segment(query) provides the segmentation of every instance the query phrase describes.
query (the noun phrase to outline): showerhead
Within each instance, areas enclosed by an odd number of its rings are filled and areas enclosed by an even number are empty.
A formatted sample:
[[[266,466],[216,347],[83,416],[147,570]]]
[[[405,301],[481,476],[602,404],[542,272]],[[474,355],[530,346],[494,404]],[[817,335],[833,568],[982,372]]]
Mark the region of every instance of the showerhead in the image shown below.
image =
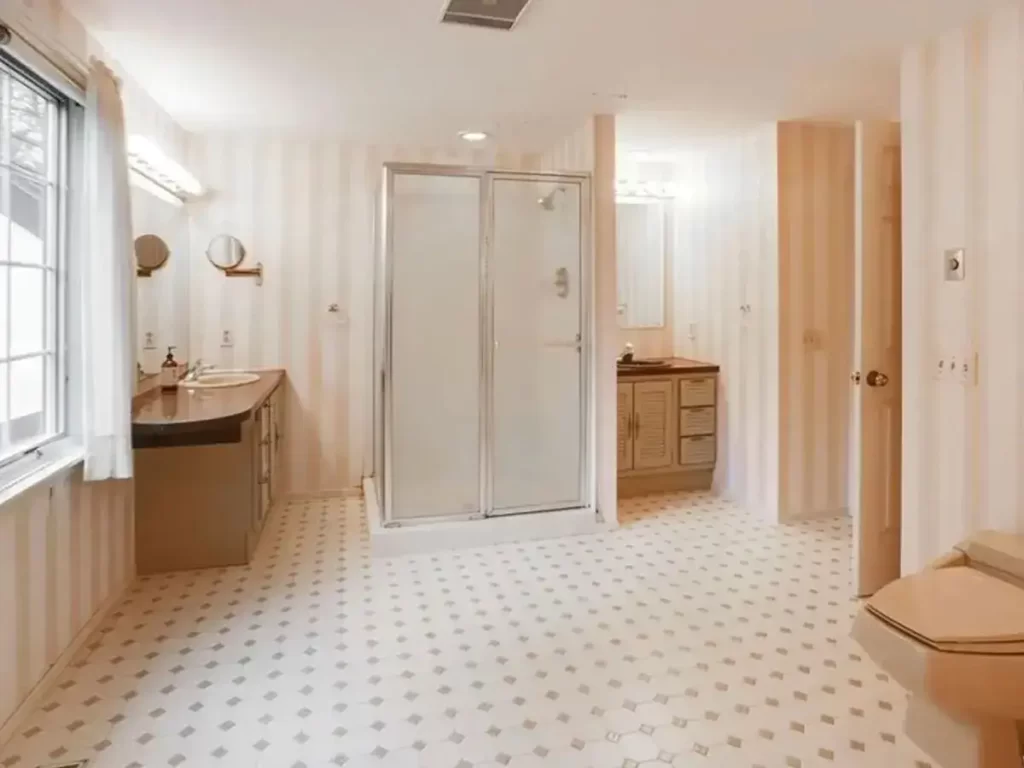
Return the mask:
[[[565,191],[564,187],[556,187],[547,195],[538,199],[538,205],[547,211],[555,211],[555,198],[557,193]]]

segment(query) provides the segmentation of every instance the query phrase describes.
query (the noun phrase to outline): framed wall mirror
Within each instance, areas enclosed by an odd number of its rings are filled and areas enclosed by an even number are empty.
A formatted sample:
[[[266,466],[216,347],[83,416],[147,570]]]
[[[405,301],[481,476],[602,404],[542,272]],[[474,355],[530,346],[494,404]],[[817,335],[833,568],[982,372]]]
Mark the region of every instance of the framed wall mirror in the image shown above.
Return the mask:
[[[619,327],[623,329],[642,329],[661,328],[665,327],[666,257],[668,221],[668,205],[665,199],[644,197],[619,197],[616,204],[617,218],[617,259]]]

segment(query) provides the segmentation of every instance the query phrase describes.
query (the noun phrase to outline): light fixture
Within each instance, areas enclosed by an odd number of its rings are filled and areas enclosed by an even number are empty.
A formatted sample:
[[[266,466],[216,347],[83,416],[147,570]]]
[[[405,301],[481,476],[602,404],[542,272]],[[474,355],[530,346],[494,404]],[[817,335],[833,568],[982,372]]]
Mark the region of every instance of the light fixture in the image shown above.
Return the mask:
[[[129,138],[127,147],[129,167],[136,174],[183,202],[203,195],[203,187],[196,178],[179,164],[168,156],[155,144],[143,136],[134,135]]]
[[[473,131],[469,130],[467,131],[460,131],[458,135],[462,139],[468,142],[476,143],[484,141],[491,137],[488,133],[481,131]]]
[[[616,183],[616,196],[623,197],[667,199],[680,197],[680,188],[676,182],[642,181],[619,179]]]
[[[164,187],[151,180],[146,176],[131,168],[129,175],[129,180],[132,186],[140,189],[152,195],[160,200],[176,207],[183,207],[184,201],[176,195],[173,194]]]

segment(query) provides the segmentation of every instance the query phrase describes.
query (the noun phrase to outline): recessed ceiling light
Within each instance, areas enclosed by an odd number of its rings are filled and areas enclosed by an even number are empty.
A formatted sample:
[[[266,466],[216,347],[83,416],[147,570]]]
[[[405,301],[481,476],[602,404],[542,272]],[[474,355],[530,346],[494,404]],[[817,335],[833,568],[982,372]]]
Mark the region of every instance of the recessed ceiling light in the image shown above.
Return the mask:
[[[489,137],[488,133],[480,131],[460,131],[458,135],[464,140],[470,142],[479,142],[487,140]]]

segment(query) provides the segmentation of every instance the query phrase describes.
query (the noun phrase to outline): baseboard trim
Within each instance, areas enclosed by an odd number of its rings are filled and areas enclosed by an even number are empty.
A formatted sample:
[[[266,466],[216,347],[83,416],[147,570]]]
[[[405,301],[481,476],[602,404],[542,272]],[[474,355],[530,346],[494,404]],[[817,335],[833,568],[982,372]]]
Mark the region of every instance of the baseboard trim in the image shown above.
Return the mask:
[[[0,727],[0,744],[6,744],[23,726],[45,695],[51,691],[57,680],[75,658],[91,636],[98,628],[134,581],[134,577],[118,591],[106,600],[82,628],[47,671],[26,696],[18,707]]]
[[[795,522],[802,522],[820,520],[836,517],[849,516],[849,509],[845,507],[831,510],[812,511],[789,515],[781,518],[780,522],[784,523]]]
[[[360,498],[364,495],[362,489],[358,487],[350,487],[352,488],[306,492],[287,493],[282,495],[282,500],[286,502],[294,502],[324,500],[340,498]]]

